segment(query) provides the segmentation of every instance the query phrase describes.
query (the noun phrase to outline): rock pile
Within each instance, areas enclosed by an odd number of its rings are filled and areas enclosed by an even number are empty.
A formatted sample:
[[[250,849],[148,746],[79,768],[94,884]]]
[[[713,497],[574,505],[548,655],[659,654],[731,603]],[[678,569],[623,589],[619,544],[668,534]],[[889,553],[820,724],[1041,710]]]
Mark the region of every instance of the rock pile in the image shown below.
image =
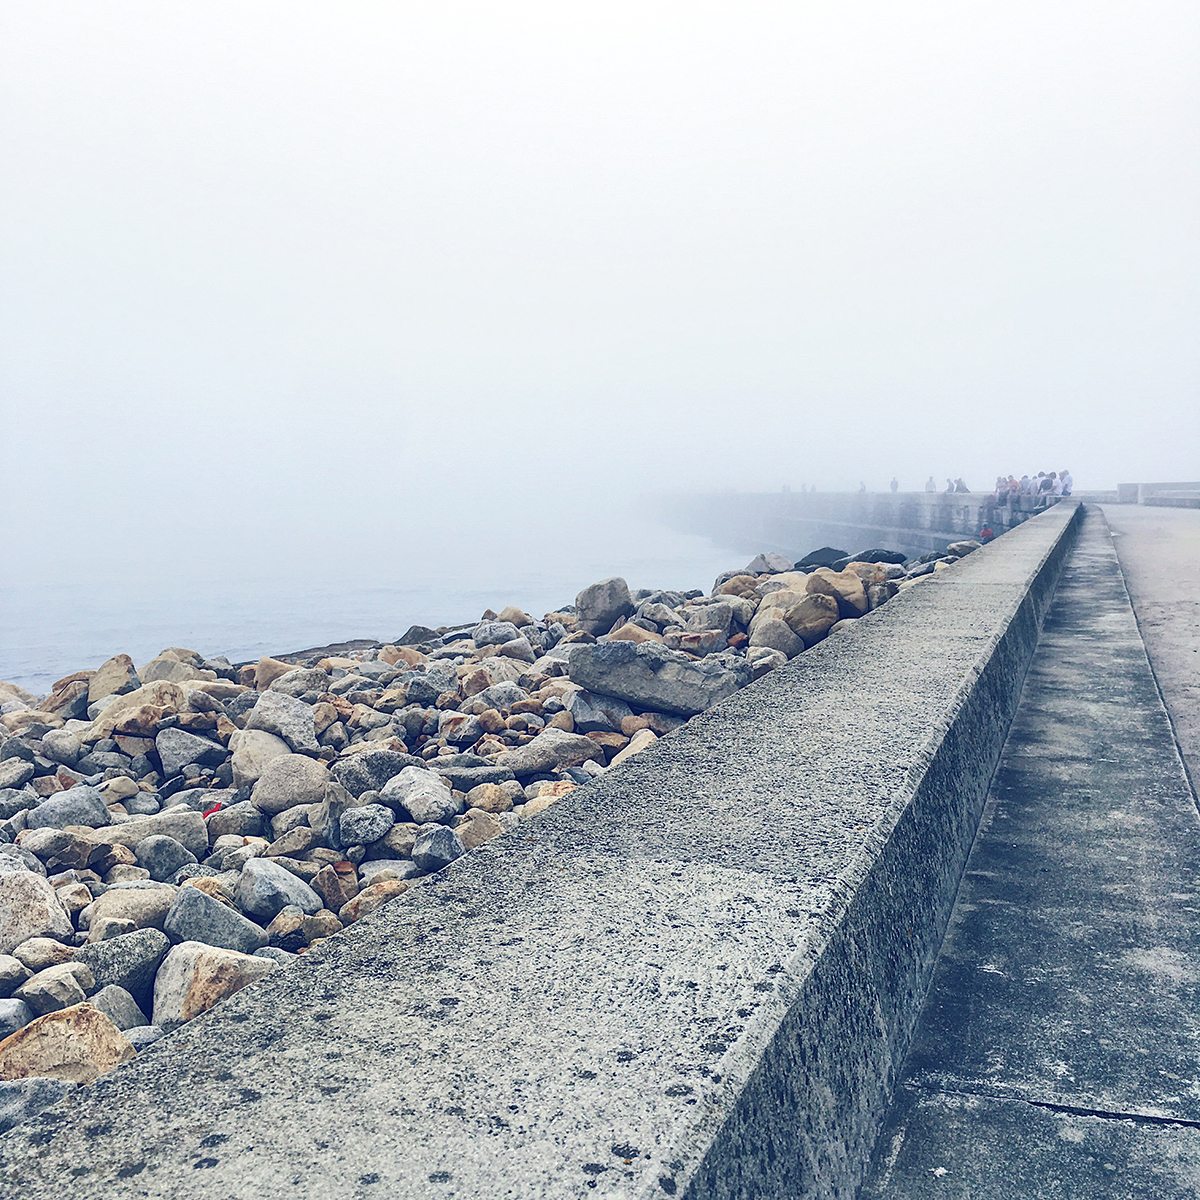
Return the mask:
[[[585,588],[571,605],[538,619],[511,606],[460,629],[414,627],[396,642],[342,654],[310,653],[238,665],[172,646],[138,669],[126,654],[59,680],[44,698],[0,683],[0,1106],[0,1129],[106,1070],[404,892],[414,880],[507,832],[748,684],[976,546],[960,542],[948,554],[910,563],[883,550],[796,564],[770,553],[718,578],[711,592],[637,591],[615,577]]]

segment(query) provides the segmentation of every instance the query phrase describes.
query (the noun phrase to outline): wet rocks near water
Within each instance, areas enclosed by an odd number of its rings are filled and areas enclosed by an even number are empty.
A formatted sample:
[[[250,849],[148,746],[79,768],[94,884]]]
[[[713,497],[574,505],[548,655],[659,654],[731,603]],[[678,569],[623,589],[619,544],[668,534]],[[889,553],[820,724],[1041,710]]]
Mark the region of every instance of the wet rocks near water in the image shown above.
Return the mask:
[[[511,606],[466,627],[413,629],[395,643],[236,665],[176,646],[139,668],[124,654],[58,681],[44,698],[0,682],[0,1129],[141,1052],[168,1053],[173,1030],[404,894],[424,875],[442,870],[564,800],[586,805],[588,782],[649,749],[686,721],[885,604],[890,598],[979,547],[963,543],[911,563],[883,549],[852,556],[828,547],[796,565],[771,552],[719,577],[710,592],[634,591],[619,577],[592,584],[572,604],[538,618]]]

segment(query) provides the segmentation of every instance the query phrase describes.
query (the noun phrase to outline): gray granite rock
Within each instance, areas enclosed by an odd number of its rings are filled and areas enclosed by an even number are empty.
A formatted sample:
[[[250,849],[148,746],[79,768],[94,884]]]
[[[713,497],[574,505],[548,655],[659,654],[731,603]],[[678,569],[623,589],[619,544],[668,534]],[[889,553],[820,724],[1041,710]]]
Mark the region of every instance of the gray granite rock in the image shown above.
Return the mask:
[[[0,999],[7,999],[12,996],[13,992],[34,973],[14,956],[9,954],[0,954]]]
[[[97,830],[97,836],[102,840],[126,846],[136,851],[137,847],[144,838],[158,834],[167,835],[178,841],[200,860],[206,853],[208,846],[208,831],[203,817],[200,813],[184,807],[176,807],[151,816],[136,818]]]
[[[0,1040],[8,1037],[32,1021],[37,1015],[24,1000],[16,998],[0,999]]]
[[[94,976],[85,963],[70,962],[56,965],[37,972],[16,990],[13,998],[24,1001],[37,1015],[46,1015],[83,1002],[95,986]]]
[[[164,930],[172,942],[196,941],[249,954],[267,943],[267,935],[262,928],[219,900],[193,887],[181,887],[164,923]]]
[[[0,872],[0,954],[6,955],[30,938],[46,936],[62,940],[70,939],[74,931],[71,918],[54,889],[44,877],[27,870]]]
[[[686,716],[694,715],[728,698],[751,680],[751,669],[743,660],[728,656],[697,661],[680,652],[668,650],[653,641],[639,644],[623,641],[613,641],[580,646],[570,659],[569,674],[571,681],[593,692],[616,697],[639,707]]]
[[[366,791],[381,791],[387,783],[406,767],[423,765],[422,759],[393,750],[380,748],[360,751],[338,761],[332,768],[332,775],[351,795],[357,797]]]
[[[118,985],[111,984],[100,989],[90,996],[88,1002],[110,1019],[119,1030],[126,1031],[136,1027],[149,1025],[147,1019],[130,992]]]
[[[497,758],[495,765],[520,777],[546,773],[594,759],[603,762],[603,750],[596,742],[582,735],[552,727],[544,730],[530,742],[514,750],[500,754]]]
[[[13,789],[20,788],[35,776],[34,765],[19,758],[0,759],[0,789]]]
[[[591,585],[578,594],[575,605],[578,625],[582,631],[596,635],[608,633],[618,619],[632,614],[635,608],[626,582],[623,578],[613,577]]]
[[[258,700],[246,719],[245,729],[264,731],[282,739],[292,751],[309,751],[316,755],[319,748],[316,738],[313,711],[311,707],[300,700],[282,693],[268,691],[260,693]]]
[[[166,779],[179,774],[185,766],[195,764],[201,766],[217,766],[224,760],[226,753],[224,747],[206,738],[179,728],[167,728],[159,732],[155,739],[155,744]]]
[[[322,908],[320,897],[306,884],[281,866],[260,858],[253,858],[243,866],[236,891],[237,904],[244,912],[263,921],[271,921],[282,908],[290,904],[298,905],[306,914],[314,914]]]
[[[330,774],[324,764],[304,755],[288,754],[271,760],[254,786],[251,799],[261,812],[270,816],[283,812],[296,806],[320,803]]]
[[[349,809],[342,814],[339,824],[340,842],[342,846],[357,845],[366,845],[377,841],[383,837],[395,822],[395,815],[390,808],[380,804],[369,804]]]
[[[255,951],[253,956],[268,959],[285,966],[296,961],[300,957],[279,947],[265,946]]]
[[[144,1012],[151,1001],[153,984],[157,969],[170,946],[170,941],[164,933],[155,928],[143,928],[101,941],[87,944],[79,950],[74,961],[88,965],[99,989],[114,983],[129,992]]]
[[[215,842],[216,838],[225,834],[235,834],[241,837],[257,837],[263,834],[264,824],[262,811],[248,799],[222,808],[205,819],[210,843]]]
[[[157,1026],[148,1024],[133,1027],[123,1031],[126,1040],[139,1052],[161,1040],[165,1034],[165,1030]]]
[[[463,843],[454,831],[442,824],[424,827],[418,834],[413,850],[413,861],[420,870],[430,872],[436,871],[448,865],[466,853]]]
[[[631,708],[622,700],[609,696],[600,696],[583,689],[569,692],[563,696],[564,708],[572,715],[575,733],[586,734],[592,732],[620,732],[622,719],[633,714]]]
[[[138,864],[150,871],[150,879],[161,882],[171,882],[178,871],[184,866],[197,863],[197,857],[173,837],[161,834],[155,834],[143,839],[137,846],[136,853]]]
[[[98,789],[85,784],[79,784],[65,792],[54,795],[31,810],[26,819],[26,828],[63,828],[69,825],[82,825],[94,828],[108,825],[111,819],[108,809]]]
[[[461,812],[461,805],[454,797],[451,790],[434,771],[421,767],[407,766],[380,791],[380,800],[389,807],[401,809],[417,823],[442,822],[447,820]]]
[[[492,645],[500,645],[520,637],[520,631],[515,624],[505,621],[482,621],[471,632],[471,636],[477,647]]]

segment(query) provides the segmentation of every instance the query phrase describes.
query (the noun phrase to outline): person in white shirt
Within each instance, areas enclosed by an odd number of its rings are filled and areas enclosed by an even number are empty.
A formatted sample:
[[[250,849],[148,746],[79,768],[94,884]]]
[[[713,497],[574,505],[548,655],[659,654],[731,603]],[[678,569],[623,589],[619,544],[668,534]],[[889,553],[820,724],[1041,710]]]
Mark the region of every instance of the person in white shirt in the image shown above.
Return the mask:
[[[1061,495],[1066,496],[1070,496],[1073,488],[1073,479],[1069,471],[1065,469],[1060,473],[1059,482],[1061,486]]]

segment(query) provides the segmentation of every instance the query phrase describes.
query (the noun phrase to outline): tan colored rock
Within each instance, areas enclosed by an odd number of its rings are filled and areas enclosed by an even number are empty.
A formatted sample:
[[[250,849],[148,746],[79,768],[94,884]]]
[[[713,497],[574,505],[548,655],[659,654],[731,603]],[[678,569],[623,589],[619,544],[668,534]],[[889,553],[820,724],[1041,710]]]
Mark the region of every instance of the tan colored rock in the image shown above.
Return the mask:
[[[390,900],[398,896],[408,889],[409,885],[406,881],[390,880],[371,885],[361,891],[338,911],[338,918],[345,926],[363,918]]]
[[[513,807],[513,801],[508,792],[497,784],[486,783],[477,785],[466,793],[466,802],[469,809],[474,809],[489,813],[501,813],[511,811]]]
[[[89,681],[89,704],[112,694],[123,694],[131,692],[140,685],[132,659],[128,655],[120,654],[104,662],[96,671]]]
[[[233,782],[238,788],[255,784],[265,772],[269,763],[278,758],[292,753],[291,749],[283,739],[262,730],[240,730],[230,738],[229,746],[232,751]]]
[[[337,913],[358,894],[359,888],[356,878],[352,875],[340,875],[331,864],[320,869],[310,884],[327,908]]]
[[[288,672],[296,669],[295,664],[288,663],[265,656],[258,660],[254,670],[255,686],[258,691],[266,690],[273,681]]]
[[[609,767],[617,766],[642,750],[655,743],[658,739],[657,735],[649,728],[644,728],[636,733],[630,740],[627,746],[614,756]]]
[[[40,1015],[64,1009],[83,1002],[89,992],[95,988],[95,979],[89,967],[85,963],[65,962],[39,970],[13,992],[13,998],[23,1001],[36,1013]]]
[[[103,940],[99,935],[99,925],[107,919],[126,920],[132,921],[135,929],[151,927],[162,930],[177,891],[175,887],[165,884],[149,888],[130,888],[110,889],[95,900],[91,910],[88,942]]]
[[[255,957],[193,941],[185,941],[175,946],[168,952],[155,977],[152,1023],[170,1031],[209,1010],[222,1000],[263,977],[277,966],[273,960]]]
[[[510,622],[519,628],[533,623],[533,618],[518,607],[510,605],[505,607],[498,615],[497,620],[501,622]]]
[[[753,622],[753,627],[749,640],[750,647],[763,647],[781,652],[785,657],[790,659],[804,650],[804,641],[796,635],[782,616],[770,616],[765,620]]]
[[[187,700],[185,692],[178,684],[166,681],[157,681],[118,696],[92,723],[88,728],[77,735],[82,742],[93,742],[111,736],[125,714],[145,704],[164,709],[164,713],[177,714],[187,710]]]
[[[664,639],[660,634],[648,631],[639,626],[627,623],[609,635],[609,640],[619,640],[637,643],[652,641],[661,643]]]
[[[201,670],[186,662],[182,662],[175,658],[160,655],[144,665],[139,674],[143,682],[167,681],[181,683],[186,681],[207,679],[216,680],[215,672]]]
[[[56,684],[49,697],[41,703],[40,708],[61,717],[74,705],[79,702],[79,697],[87,695],[89,688],[88,680],[76,678]]]
[[[53,713],[44,711],[40,710],[23,710],[6,714],[0,717],[0,723],[11,733],[19,735],[30,726],[36,724],[44,724],[56,728],[63,728],[64,720]]]
[[[35,704],[39,698],[33,693],[14,683],[6,681],[0,681],[0,695],[4,696],[0,702],[17,701],[28,704]]]
[[[212,877],[199,876],[185,879],[180,887],[192,887],[219,901],[229,907],[236,909],[232,892],[227,885],[221,883]]]
[[[788,611],[785,618],[787,624],[806,646],[810,646],[821,640],[839,617],[838,603],[833,597],[822,593],[814,593],[808,595]]]
[[[467,819],[455,827],[455,831],[465,847],[469,851],[504,833],[504,826],[490,813],[477,809],[471,809],[465,815]]]
[[[869,608],[863,580],[852,569],[835,572],[828,568],[819,568],[808,577],[806,588],[808,594],[822,594],[830,596],[837,601],[840,616],[853,618],[864,614]]]
[[[845,571],[851,571],[858,575],[866,587],[870,584],[887,580],[888,576],[889,564],[883,563],[870,563],[854,561],[846,565]]]
[[[75,949],[55,939],[42,937],[35,937],[27,940],[13,950],[12,955],[33,973],[71,961],[75,954]],[[56,889],[61,897],[63,889]]]
[[[478,720],[481,728],[487,733],[494,734],[503,732],[506,727],[506,721],[499,711],[493,708],[488,708],[478,714]]]
[[[570,712],[564,709],[552,715],[546,724],[546,728],[551,728],[560,729],[569,733],[573,733],[575,728],[574,718]]]
[[[46,1077],[87,1084],[135,1056],[135,1049],[112,1021],[90,1004],[81,1003],[38,1018],[0,1042],[0,1080],[13,1080],[34,1077]]]

